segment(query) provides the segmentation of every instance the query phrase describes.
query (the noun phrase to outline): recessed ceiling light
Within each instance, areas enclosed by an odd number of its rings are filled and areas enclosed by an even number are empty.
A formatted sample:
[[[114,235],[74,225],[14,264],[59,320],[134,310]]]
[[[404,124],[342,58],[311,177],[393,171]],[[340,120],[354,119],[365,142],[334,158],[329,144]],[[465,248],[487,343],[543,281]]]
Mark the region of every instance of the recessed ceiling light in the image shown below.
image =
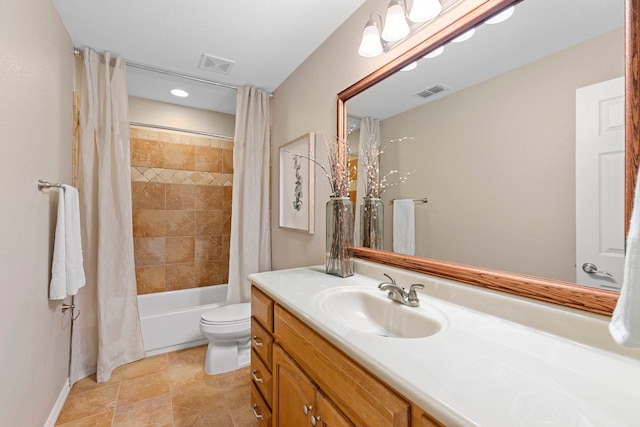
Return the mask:
[[[180,97],[185,97],[189,96],[188,92],[185,91],[181,89],[173,89],[169,92],[175,96]]]

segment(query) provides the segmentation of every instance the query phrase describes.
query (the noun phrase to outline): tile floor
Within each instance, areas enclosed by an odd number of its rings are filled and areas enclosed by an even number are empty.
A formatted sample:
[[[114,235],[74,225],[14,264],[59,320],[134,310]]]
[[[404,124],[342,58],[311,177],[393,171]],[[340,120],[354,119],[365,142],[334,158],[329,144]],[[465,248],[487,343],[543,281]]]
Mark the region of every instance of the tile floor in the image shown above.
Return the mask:
[[[73,386],[57,421],[56,426],[67,427],[106,427],[117,426],[136,427],[140,426],[151,427],[179,426],[196,427],[242,427],[257,426],[250,404],[250,371],[248,367],[228,373],[210,376],[203,371],[206,345],[146,358],[118,368],[114,372],[110,381],[103,383],[96,383],[94,375],[79,381]]]

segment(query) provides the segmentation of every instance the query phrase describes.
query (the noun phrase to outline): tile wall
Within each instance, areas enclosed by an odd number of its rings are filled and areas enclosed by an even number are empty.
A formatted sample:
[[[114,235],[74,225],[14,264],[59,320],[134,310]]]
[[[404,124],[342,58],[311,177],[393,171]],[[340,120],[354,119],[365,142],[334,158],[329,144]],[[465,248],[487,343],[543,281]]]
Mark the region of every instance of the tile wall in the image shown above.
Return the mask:
[[[233,141],[192,135],[178,132],[160,131],[131,127],[131,162],[134,246],[138,294],[143,294],[227,283],[228,271],[233,171]]]

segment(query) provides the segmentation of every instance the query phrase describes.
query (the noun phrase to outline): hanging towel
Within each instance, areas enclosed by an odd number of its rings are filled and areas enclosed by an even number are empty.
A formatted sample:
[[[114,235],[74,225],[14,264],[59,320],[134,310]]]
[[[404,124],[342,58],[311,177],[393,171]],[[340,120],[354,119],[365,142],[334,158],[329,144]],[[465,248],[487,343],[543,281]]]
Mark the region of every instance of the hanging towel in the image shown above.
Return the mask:
[[[400,254],[415,255],[415,230],[414,207],[414,201],[411,199],[395,199],[393,207],[393,251]]]
[[[85,285],[85,276],[84,272],[80,231],[80,222],[78,192],[76,188],[64,184],[59,191],[58,213],[56,226],[52,270],[52,276],[50,286],[50,299],[59,300],[77,294],[79,288]]]
[[[609,331],[616,342],[622,346],[629,347],[640,347],[640,174],[638,174],[635,190],[635,196],[627,239],[623,281],[618,301],[612,316]]]

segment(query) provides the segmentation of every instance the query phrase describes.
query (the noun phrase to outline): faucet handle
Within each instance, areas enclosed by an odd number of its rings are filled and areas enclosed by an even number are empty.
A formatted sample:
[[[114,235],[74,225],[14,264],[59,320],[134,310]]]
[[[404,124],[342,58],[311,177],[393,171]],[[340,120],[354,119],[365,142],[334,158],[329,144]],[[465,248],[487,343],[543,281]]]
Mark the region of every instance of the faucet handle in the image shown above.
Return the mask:
[[[408,301],[411,302],[418,302],[418,298],[417,296],[416,289],[423,289],[425,285],[421,284],[412,284],[408,293]]]
[[[383,289],[381,288],[386,285],[390,285],[397,286],[395,279],[389,275],[385,273],[384,272],[384,276],[385,276],[391,281],[389,282],[383,282],[378,285],[379,289]]]

